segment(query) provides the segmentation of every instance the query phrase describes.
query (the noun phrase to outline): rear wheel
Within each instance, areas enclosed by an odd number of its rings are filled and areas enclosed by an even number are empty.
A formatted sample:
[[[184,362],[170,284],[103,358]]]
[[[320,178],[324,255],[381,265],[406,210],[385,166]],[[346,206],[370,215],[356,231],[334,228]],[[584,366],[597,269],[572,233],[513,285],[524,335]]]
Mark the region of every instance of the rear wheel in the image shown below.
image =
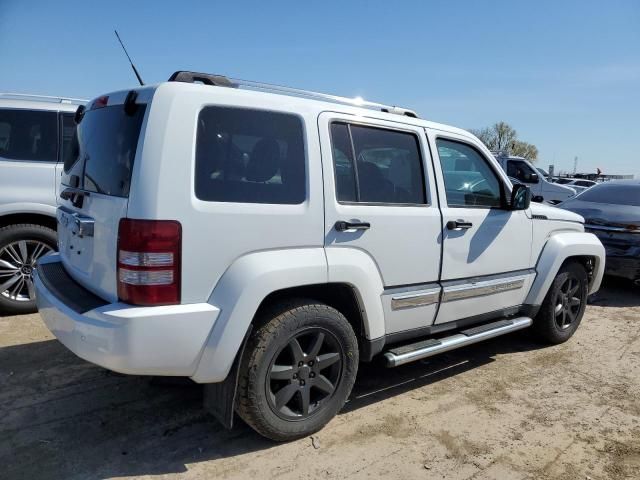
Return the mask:
[[[562,266],[551,286],[535,319],[533,327],[538,336],[542,341],[553,344],[558,344],[567,341],[576,331],[581,321],[587,304],[588,288],[588,277],[585,269],[579,262],[569,262]]]
[[[44,226],[32,224],[18,224],[0,228],[0,309],[3,313],[18,314],[30,313],[36,311],[35,296],[35,290],[33,282],[33,273],[38,259],[56,249],[56,232]]]
[[[318,431],[335,416],[344,404],[354,384],[358,365],[357,341],[351,326],[342,314],[330,306],[309,300],[279,305],[260,320],[260,326],[251,336],[242,359],[239,382],[237,411],[241,418],[259,433],[275,441],[287,441],[302,437]]]

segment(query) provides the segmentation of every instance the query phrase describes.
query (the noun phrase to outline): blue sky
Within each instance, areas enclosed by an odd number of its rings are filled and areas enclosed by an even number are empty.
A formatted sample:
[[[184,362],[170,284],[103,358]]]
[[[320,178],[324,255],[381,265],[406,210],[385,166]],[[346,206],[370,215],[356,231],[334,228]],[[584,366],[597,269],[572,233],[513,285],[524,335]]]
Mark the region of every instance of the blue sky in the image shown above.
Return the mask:
[[[556,169],[572,170],[574,156],[579,156],[579,171],[594,171],[598,166],[606,173],[640,173],[640,1],[475,1],[349,1],[195,2],[73,1],[51,2],[0,0],[0,91],[91,97],[136,83],[112,32],[117,27],[147,84],[166,80],[175,69],[188,69],[293,86],[410,107],[428,119],[466,128],[481,127],[502,120],[514,126],[522,139],[538,145],[541,167],[555,162]]]

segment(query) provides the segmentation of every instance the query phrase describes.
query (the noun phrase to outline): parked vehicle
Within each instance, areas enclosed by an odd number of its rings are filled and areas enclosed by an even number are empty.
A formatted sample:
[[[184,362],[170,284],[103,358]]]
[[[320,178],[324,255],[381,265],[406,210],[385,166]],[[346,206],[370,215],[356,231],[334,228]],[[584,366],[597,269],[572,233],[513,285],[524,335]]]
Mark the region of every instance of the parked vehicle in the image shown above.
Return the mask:
[[[556,184],[549,181],[545,177],[540,175],[534,167],[524,157],[509,156],[500,152],[495,152],[494,155],[503,169],[509,177],[513,177],[529,187],[533,195],[542,196],[544,200],[553,203],[558,203],[575,195],[576,191],[572,188]]]
[[[607,259],[605,274],[630,279],[640,285],[640,180],[622,180],[597,184],[575,197],[560,204],[559,207],[582,215],[585,219],[585,230],[596,234],[605,247]]]
[[[36,310],[32,273],[38,258],[56,248],[56,200],[62,167],[61,158],[66,150],[75,129],[73,113],[84,100],[16,94],[0,94],[0,313],[26,313]]]
[[[205,385],[205,405],[225,426],[232,426],[234,411],[261,434],[275,440],[291,440],[319,430],[342,408],[353,386],[359,364],[381,354],[390,368],[531,326],[540,339],[553,344],[568,340],[580,324],[588,294],[598,290],[604,266],[604,248],[594,235],[585,233],[580,215],[531,202],[529,188],[511,184],[495,159],[477,138],[463,130],[422,120],[410,110],[203,74],[176,72],[167,83],[103,95],[90,103],[79,124],[74,157],[65,162],[60,206],[58,210],[60,253],[41,260],[36,276],[37,300],[45,324],[65,346],[84,359],[122,373],[185,376]]]
[[[565,185],[574,189],[578,194],[589,188],[597,184],[596,182],[589,180],[584,179],[566,178],[560,178],[555,182],[561,185]]]

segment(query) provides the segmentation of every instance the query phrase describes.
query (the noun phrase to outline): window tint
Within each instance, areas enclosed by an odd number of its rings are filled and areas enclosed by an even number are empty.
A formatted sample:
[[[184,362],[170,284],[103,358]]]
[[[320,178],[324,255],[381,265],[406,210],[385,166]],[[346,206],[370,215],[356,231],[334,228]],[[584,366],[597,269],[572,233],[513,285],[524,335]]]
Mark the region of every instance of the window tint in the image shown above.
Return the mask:
[[[336,178],[337,197],[339,201],[353,201],[365,203],[404,204],[426,204],[426,199],[423,169],[418,140],[414,134],[377,128],[335,123],[331,126],[333,154]]]
[[[220,107],[205,107],[199,114],[196,151],[195,193],[200,200],[211,201],[251,203],[298,204],[305,200],[305,153],[302,121],[295,115],[255,110]]]
[[[485,159],[473,148],[463,143],[441,139],[437,139],[437,146],[443,172],[448,205],[452,207],[480,206],[485,207],[498,207],[502,206],[501,197],[501,183]]]
[[[86,111],[71,142],[64,153],[64,171],[62,181],[63,185],[78,186],[88,191],[109,195],[127,197],[129,193],[133,165],[146,106],[141,104],[131,116],[126,113],[122,104]],[[80,180],[80,184],[72,185],[71,176],[75,176]]]
[[[586,190],[581,194],[575,198],[580,201],[600,203],[624,205],[640,207],[640,185],[628,185],[622,184],[609,183],[605,184],[600,184]]]
[[[12,109],[0,109],[0,157],[17,160],[30,160],[55,162],[57,158],[57,112]]]

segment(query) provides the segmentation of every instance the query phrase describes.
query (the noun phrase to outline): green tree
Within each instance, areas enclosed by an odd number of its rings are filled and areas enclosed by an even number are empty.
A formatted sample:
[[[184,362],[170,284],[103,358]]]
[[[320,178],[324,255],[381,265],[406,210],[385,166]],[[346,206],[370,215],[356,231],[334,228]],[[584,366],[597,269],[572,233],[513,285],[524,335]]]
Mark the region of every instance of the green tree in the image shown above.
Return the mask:
[[[505,122],[501,121],[491,126],[480,129],[470,129],[469,131],[476,136],[492,151],[501,151],[510,155],[521,156],[531,161],[537,160],[538,154],[538,149],[532,144],[519,140],[515,129]]]

